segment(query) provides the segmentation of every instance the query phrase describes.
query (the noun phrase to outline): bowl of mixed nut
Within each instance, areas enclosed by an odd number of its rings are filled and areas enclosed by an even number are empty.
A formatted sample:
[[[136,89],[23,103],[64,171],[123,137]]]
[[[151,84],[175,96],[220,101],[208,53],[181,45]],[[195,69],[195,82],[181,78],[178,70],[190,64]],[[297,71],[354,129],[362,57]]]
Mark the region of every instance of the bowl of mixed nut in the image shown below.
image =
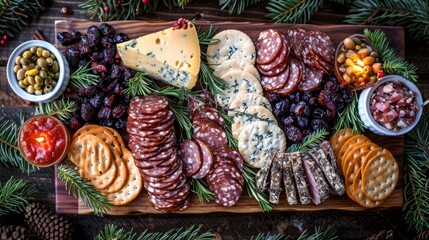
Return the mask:
[[[414,128],[422,116],[423,106],[423,98],[417,86],[410,81],[400,76],[394,75],[388,75],[380,79],[373,87],[364,89],[359,96],[358,106],[359,116],[368,129],[377,134],[389,136],[397,136],[405,134]]]
[[[61,96],[68,84],[70,72],[69,66],[67,61],[57,48],[48,42],[37,40],[32,40],[23,43],[16,48],[9,57],[6,71],[9,84],[14,92],[23,99],[32,102],[49,102]]]

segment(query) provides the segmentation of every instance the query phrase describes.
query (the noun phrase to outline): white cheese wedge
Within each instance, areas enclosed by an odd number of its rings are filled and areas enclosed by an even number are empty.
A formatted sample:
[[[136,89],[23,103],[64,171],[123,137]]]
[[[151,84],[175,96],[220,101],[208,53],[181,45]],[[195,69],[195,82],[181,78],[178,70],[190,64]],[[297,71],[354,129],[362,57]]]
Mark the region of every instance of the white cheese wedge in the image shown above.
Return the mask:
[[[117,48],[121,58],[125,66],[138,71],[142,71],[152,78],[163,81],[169,84],[179,87],[185,87],[190,89],[195,86],[200,68],[200,47],[195,26],[189,23],[189,27],[185,29],[176,29],[170,28],[134,39],[123,43],[117,44]]]

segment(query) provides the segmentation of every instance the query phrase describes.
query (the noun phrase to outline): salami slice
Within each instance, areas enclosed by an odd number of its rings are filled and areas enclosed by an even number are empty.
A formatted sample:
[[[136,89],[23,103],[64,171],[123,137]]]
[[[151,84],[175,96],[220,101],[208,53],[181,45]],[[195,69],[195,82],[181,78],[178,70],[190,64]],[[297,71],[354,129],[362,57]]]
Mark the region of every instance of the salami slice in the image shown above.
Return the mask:
[[[214,199],[216,203],[223,206],[228,207],[235,205],[238,201],[241,195],[242,191],[242,187],[238,184],[236,180],[232,178],[222,178],[216,183],[216,187],[212,187],[211,190],[215,192],[215,199]]]
[[[241,172],[242,172],[243,166],[244,161],[242,157],[238,151],[234,149],[226,147],[221,149],[215,153],[216,156],[220,156],[220,157],[229,159],[233,160],[233,161],[237,167],[237,169]]]
[[[256,62],[259,64],[267,64],[273,61],[279,54],[281,50],[282,46],[282,39],[278,32],[272,29],[267,29],[269,30],[265,30],[260,33],[256,42],[257,55]]]
[[[281,75],[275,76],[268,76],[262,75],[261,78],[261,84],[264,90],[270,92],[280,89],[285,86],[288,80],[289,74],[289,67],[286,67],[282,73],[279,74]]]
[[[318,31],[314,31],[310,34],[309,35],[308,42],[312,43],[311,47],[313,51],[325,61],[328,63],[333,64],[334,62],[335,54],[335,50],[334,45],[331,39],[326,33]]]
[[[313,68],[306,66],[305,68],[303,77],[301,82],[299,86],[298,85],[298,90],[302,92],[310,92],[316,90],[321,84],[323,80],[323,73],[319,69]]]
[[[282,63],[286,62],[287,58],[289,54],[289,47],[283,37],[282,40],[282,46],[280,52],[280,54],[271,62],[267,64],[257,64],[258,70],[261,70],[265,72],[268,72],[278,68]]]
[[[201,118],[206,118],[211,120],[219,124],[219,126],[223,127],[227,124],[226,123],[220,112],[215,108],[205,105],[203,105],[193,111],[192,118],[191,120]]]
[[[180,145],[179,156],[180,154],[180,159],[181,159],[184,166],[184,172],[187,177],[189,177],[195,174],[200,170],[203,165],[203,155],[201,150],[199,146],[195,141],[189,140],[184,140]]]
[[[205,119],[198,119],[193,121],[194,128],[193,131],[193,137],[195,138],[203,141],[209,145],[211,149],[217,149],[228,146],[227,145],[227,139],[225,131],[218,124],[213,121],[203,118]]]
[[[300,83],[302,79],[303,71],[303,67],[300,61],[295,58],[291,57],[289,57],[289,77],[286,84],[280,89],[273,91],[281,95],[285,96],[290,94],[296,90]]]
[[[168,102],[167,98],[164,97],[159,95],[150,95],[145,97],[141,96],[137,96],[131,99],[130,101],[130,105],[131,109],[137,113],[150,115],[150,116],[157,112],[167,109],[168,109]]]
[[[196,142],[199,146],[201,150],[202,154],[203,163],[202,166],[192,177],[196,179],[201,179],[205,177],[211,169],[214,162],[214,156],[210,147],[204,142],[198,139],[196,139]]]

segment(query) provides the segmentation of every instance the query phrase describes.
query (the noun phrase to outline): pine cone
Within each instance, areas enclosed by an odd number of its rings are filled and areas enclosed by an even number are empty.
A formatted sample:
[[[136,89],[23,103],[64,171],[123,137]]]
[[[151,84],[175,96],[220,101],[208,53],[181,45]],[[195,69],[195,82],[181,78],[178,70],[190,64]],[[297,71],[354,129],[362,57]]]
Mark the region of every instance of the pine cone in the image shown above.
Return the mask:
[[[26,228],[21,226],[11,225],[7,225],[9,226],[4,226],[0,228],[0,240],[22,240],[29,239],[30,237],[30,231]]]
[[[374,234],[368,238],[366,239],[369,240],[392,240],[394,239],[393,234],[394,236],[394,231],[392,230],[383,230],[377,234]]]
[[[429,230],[426,230],[421,232],[413,239],[416,240],[424,240],[429,239]]]
[[[33,232],[41,239],[48,240],[67,240],[72,239],[73,230],[73,226],[71,222],[66,218],[62,215],[56,213],[50,208],[47,205],[36,203],[26,207],[25,216],[25,220],[28,225]]]

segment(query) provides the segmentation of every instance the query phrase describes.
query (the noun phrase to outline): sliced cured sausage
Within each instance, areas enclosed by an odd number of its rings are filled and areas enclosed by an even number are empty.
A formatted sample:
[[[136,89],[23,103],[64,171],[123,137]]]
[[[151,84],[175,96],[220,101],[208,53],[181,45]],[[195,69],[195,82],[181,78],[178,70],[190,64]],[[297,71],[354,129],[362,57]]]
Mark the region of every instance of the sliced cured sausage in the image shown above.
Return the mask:
[[[261,78],[261,84],[264,90],[267,91],[271,92],[275,90],[279,89],[285,86],[288,80],[289,76],[289,68],[287,67],[285,67],[284,71],[278,75],[274,76],[270,76],[262,75]]]
[[[272,29],[267,29],[269,30],[265,30],[260,33],[256,42],[257,54],[256,62],[259,64],[266,64],[272,62],[279,54],[282,48],[282,43],[283,41],[281,37],[278,32]]]
[[[289,76],[287,81],[285,85],[281,88],[274,91],[275,92],[281,95],[285,96],[290,94],[297,89],[302,79],[303,71],[303,67],[300,61],[295,58],[289,57],[289,67],[288,65],[289,71]]]
[[[184,166],[184,172],[187,177],[193,176],[195,174],[200,170],[203,165],[203,157],[202,152],[199,146],[195,141],[189,140],[184,140],[180,145],[179,153],[180,159],[181,159]]]
[[[199,171],[194,174],[193,175],[192,177],[196,179],[201,179],[205,177],[207,175],[211,168],[214,162],[214,156],[210,147],[204,142],[198,139],[195,140],[201,150],[202,156],[202,166],[199,170]]]
[[[301,82],[299,86],[298,85],[298,90],[302,92],[310,92],[316,90],[321,84],[323,80],[323,73],[319,69],[313,68],[306,66],[305,68],[303,77]]]
[[[194,125],[193,133],[193,137],[195,138],[203,141],[209,145],[211,149],[217,149],[228,146],[227,145],[227,139],[225,131],[218,124],[213,121],[203,118],[205,119],[198,119],[193,121],[193,127]]]

